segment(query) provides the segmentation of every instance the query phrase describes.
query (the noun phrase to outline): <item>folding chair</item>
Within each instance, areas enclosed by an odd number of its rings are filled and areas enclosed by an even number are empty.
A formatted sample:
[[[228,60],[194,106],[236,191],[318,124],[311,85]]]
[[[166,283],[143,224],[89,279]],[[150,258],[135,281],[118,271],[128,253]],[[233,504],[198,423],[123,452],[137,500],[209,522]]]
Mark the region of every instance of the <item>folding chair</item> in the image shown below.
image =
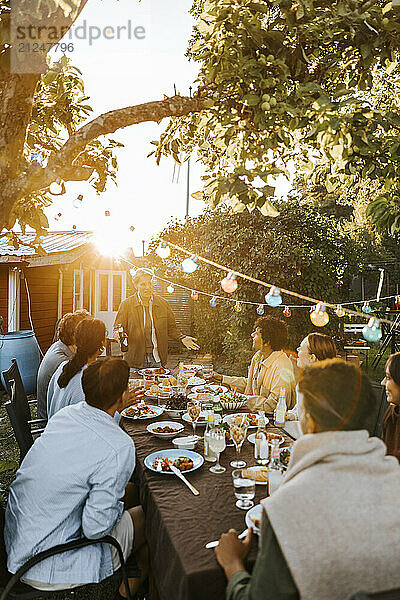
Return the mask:
[[[2,378],[7,392],[11,399],[11,381],[14,381],[16,386],[16,395],[21,403],[22,403],[27,414],[27,421],[31,420],[30,404],[36,404],[36,399],[28,400],[23,383],[21,375],[19,369],[17,361],[14,357],[11,361],[11,365],[8,370],[2,371]]]

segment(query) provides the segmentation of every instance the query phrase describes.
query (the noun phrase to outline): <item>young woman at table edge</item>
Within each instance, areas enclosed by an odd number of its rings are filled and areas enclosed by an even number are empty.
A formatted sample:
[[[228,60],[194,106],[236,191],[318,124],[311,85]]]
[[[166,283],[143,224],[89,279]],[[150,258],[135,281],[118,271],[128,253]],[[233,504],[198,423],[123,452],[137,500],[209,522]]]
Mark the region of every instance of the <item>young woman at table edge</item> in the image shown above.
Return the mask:
[[[262,501],[263,517],[261,545],[252,576],[245,571],[244,562],[249,551],[251,534],[242,543],[233,529],[222,536],[215,553],[229,580],[226,597],[230,600],[260,599],[267,600],[343,600],[362,589],[368,593],[400,587],[399,561],[400,511],[398,500],[400,492],[400,467],[395,458],[386,455],[386,446],[377,438],[370,438],[363,428],[373,404],[369,381],[358,368],[339,359],[330,359],[305,368],[299,383],[301,426],[305,435],[295,442],[288,469],[281,485],[271,496]]]
[[[305,337],[297,349],[298,356],[297,361],[297,368],[302,369],[315,363],[322,360],[333,358],[337,357],[337,349],[334,341],[330,336],[317,332],[312,332]],[[295,407],[292,409],[287,411],[286,416],[286,420],[298,420],[299,416],[299,406],[297,400]]]
[[[382,438],[386,445],[388,454],[396,457],[400,461],[400,353],[393,353],[389,358],[385,367],[385,376],[381,383],[385,387],[387,399],[389,405],[382,421]]]

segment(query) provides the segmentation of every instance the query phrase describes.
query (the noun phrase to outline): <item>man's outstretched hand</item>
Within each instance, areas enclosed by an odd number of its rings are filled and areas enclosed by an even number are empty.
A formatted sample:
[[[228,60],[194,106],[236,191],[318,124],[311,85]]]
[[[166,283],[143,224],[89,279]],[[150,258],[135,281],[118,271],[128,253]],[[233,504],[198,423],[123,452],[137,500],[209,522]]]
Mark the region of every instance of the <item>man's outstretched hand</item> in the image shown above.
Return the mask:
[[[196,343],[197,339],[189,336],[186,336],[182,338],[181,341],[186,348],[190,350],[197,350],[199,349],[199,345]]]

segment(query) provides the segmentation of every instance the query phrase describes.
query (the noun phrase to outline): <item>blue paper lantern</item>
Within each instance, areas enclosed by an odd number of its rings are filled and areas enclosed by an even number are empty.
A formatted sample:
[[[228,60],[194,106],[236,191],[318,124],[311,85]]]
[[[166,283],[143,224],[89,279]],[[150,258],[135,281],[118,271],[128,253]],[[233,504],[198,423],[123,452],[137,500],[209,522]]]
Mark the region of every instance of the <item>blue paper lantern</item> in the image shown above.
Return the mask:
[[[273,286],[265,297],[265,301],[269,306],[274,307],[278,306],[282,303],[282,299],[280,289],[274,286]]]
[[[369,303],[369,302],[365,301],[362,307],[362,312],[366,313],[367,314],[371,313],[372,309]]]
[[[370,342],[376,342],[380,340],[382,336],[382,331],[380,327],[380,321],[373,316],[368,322],[368,324],[364,327],[362,331],[364,339]]]
[[[166,288],[168,293],[172,294],[174,291],[174,287],[171,285],[170,285]]]
[[[211,308],[215,308],[217,305],[217,301],[215,297],[216,296],[214,296],[210,299],[209,304]]]
[[[261,316],[264,314],[264,308],[262,304],[259,304],[256,310],[257,314]]]

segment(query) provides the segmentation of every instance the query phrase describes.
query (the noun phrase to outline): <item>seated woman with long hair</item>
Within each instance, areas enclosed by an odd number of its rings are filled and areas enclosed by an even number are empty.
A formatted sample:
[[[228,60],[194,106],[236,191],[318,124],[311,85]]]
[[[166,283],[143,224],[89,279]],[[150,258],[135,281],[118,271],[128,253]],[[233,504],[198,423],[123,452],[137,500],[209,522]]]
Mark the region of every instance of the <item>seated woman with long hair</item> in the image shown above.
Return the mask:
[[[387,447],[387,454],[395,456],[400,462],[400,353],[393,353],[389,358],[385,367],[385,376],[381,383],[385,387],[387,400],[389,405],[383,418],[382,427],[382,437]]]
[[[400,587],[400,548],[398,542],[400,535],[400,466],[394,457],[386,456],[386,447],[380,439],[369,436],[365,426],[374,405],[374,395],[368,380],[356,367],[337,358],[319,362],[304,369],[299,382],[300,420],[304,434],[294,445],[287,472],[279,488],[269,497],[262,501],[262,534],[258,556],[251,577],[245,569],[245,560],[250,548],[252,531],[242,543],[234,529],[223,535],[215,551],[229,581],[226,596],[229,600],[259,599],[268,600],[344,600],[361,590],[371,593]]]
[[[80,322],[77,327],[75,333],[75,345],[76,349],[74,353],[68,361],[61,364],[55,372],[52,377],[49,384],[47,396],[47,406],[48,418],[50,418],[63,407],[83,401],[85,398],[81,382],[83,370],[91,363],[95,361],[99,355],[103,352],[106,340],[106,328],[104,322],[98,319],[87,318]]]

